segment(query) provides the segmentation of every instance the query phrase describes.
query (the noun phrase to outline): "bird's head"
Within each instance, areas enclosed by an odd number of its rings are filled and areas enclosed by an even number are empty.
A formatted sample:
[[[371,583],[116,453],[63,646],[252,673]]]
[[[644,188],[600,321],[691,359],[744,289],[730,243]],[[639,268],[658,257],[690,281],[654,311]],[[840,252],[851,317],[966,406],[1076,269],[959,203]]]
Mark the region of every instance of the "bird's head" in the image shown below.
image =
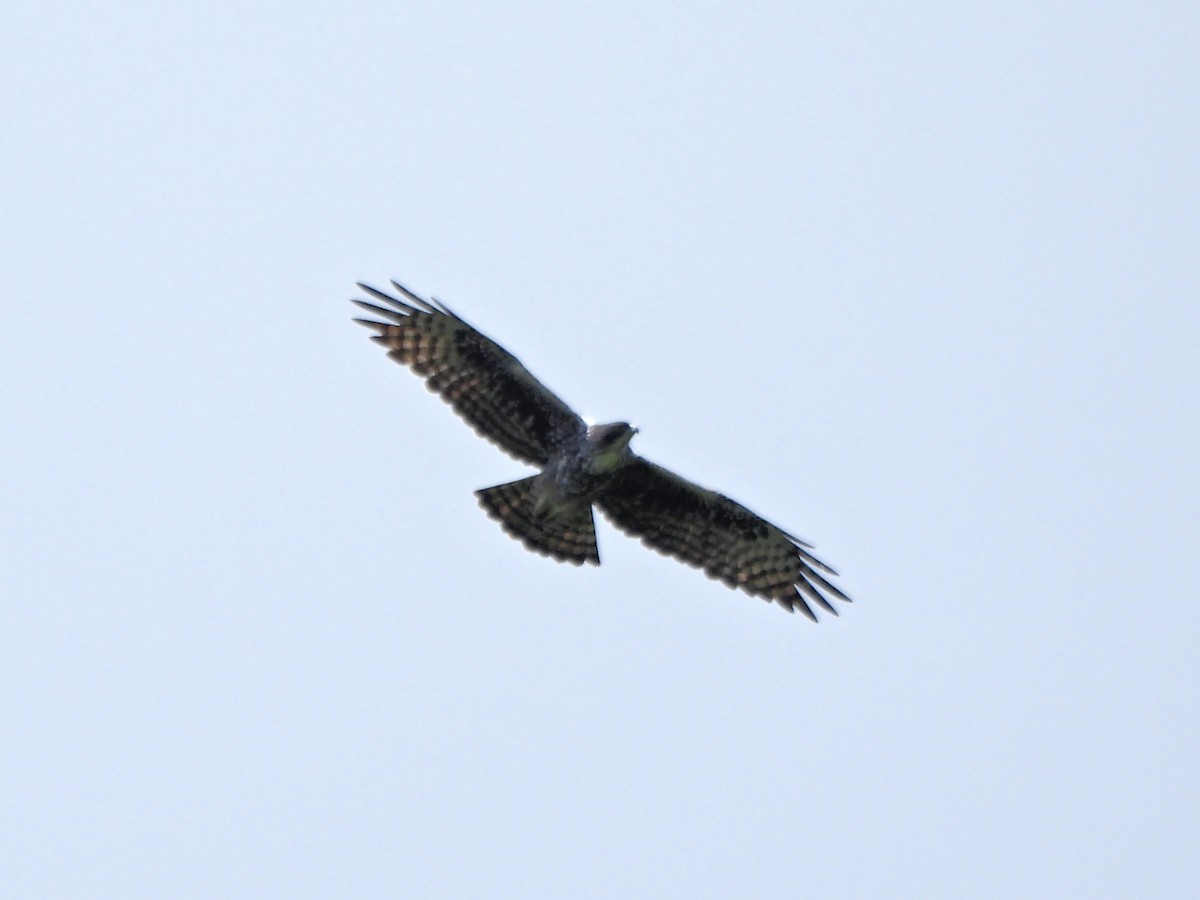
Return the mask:
[[[607,423],[588,427],[588,441],[605,450],[619,450],[627,446],[632,438],[639,431],[625,422]]]
[[[629,454],[629,442],[638,430],[623,422],[589,426],[587,434],[588,443],[593,447],[589,468],[595,472],[610,471],[618,466]]]

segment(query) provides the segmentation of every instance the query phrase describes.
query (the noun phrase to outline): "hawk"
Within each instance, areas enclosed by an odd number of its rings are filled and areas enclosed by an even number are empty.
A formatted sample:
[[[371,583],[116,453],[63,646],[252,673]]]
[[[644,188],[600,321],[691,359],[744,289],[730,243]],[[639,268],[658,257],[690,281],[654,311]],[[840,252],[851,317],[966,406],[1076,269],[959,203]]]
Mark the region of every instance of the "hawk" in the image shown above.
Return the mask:
[[[426,300],[392,280],[397,297],[361,283],[357,286],[384,307],[360,298],[352,302],[379,319],[354,319],[375,332],[371,339],[388,350],[388,357],[412,369],[480,435],[517,459],[540,469],[536,475],[474,492],[485,512],[530,550],[575,565],[600,563],[593,516],[594,504],[621,530],[657,551],[703,570],[709,577],[817,621],[808,600],[837,615],[830,599],[851,600],[822,574],[838,574],[810,552],[811,545],[780,529],[726,496],[701,487],[632,452],[629,443],[638,430],[623,422],[591,426],[538,380],[514,356],[436,299]]]

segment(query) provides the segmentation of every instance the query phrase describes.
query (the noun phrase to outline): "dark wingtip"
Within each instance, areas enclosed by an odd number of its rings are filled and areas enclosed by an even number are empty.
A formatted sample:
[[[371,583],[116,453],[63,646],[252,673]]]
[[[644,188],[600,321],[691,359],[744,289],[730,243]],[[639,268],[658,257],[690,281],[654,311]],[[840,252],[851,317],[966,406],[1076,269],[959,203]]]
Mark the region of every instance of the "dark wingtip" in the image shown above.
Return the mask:
[[[389,279],[390,283],[396,290],[409,299],[415,301],[421,301],[421,298],[415,293],[394,279]]]
[[[852,602],[849,597],[836,586],[816,572],[811,570],[803,573],[803,576],[815,583],[814,588],[818,586],[824,589],[833,596],[848,602]]]
[[[815,624],[820,622],[815,614],[803,599],[797,598],[793,602],[793,607],[789,608],[789,612],[794,612],[796,608]]]
[[[417,305],[430,314],[435,315],[447,315],[458,318],[435,299],[431,301],[421,297],[394,279],[390,279],[392,286],[410,302]]]
[[[408,304],[403,301],[367,284],[360,282],[356,282],[357,286],[365,293],[407,314],[419,313],[421,310]]]
[[[409,321],[411,314],[403,311],[398,311],[394,309],[387,309],[361,299],[352,298],[351,302],[369,313],[380,316],[397,324],[402,324]]]

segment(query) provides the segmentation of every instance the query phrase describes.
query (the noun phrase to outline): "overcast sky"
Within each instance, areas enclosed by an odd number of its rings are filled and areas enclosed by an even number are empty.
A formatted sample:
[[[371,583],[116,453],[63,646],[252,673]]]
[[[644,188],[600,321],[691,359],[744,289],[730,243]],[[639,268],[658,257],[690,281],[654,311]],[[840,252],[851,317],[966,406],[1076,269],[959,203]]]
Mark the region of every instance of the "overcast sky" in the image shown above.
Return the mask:
[[[7,296],[0,338],[0,892],[15,897],[552,897],[1179,896],[1197,893],[1200,479],[1200,14],[1194,4],[896,3],[37,3],[17,0],[0,35],[0,279]],[[530,473],[473,433],[351,323],[353,282],[395,278],[442,299],[513,352],[587,418],[638,425],[634,450],[747,505],[814,544],[856,602],[816,624],[721,586],[600,524],[601,568],[574,569],[526,552],[480,512],[471,491]]]

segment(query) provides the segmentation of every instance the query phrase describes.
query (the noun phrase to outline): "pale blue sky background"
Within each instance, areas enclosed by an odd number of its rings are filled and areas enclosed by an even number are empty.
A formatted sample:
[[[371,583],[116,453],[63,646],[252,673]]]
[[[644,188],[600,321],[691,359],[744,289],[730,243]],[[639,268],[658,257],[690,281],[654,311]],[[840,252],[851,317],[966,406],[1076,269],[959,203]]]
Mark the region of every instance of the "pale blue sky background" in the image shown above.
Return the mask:
[[[1200,14],[1194,4],[994,4],[18,3],[0,33],[3,330],[0,459],[0,893],[16,897],[529,897],[1180,896],[1198,891],[1200,407]],[[633,421],[640,453],[733,496],[816,544],[858,602],[816,626],[709,581],[601,525],[602,568],[577,571],[524,552],[477,509],[471,491],[527,472],[474,435],[350,323],[352,281],[395,277],[438,296],[509,347],[588,417]]]

